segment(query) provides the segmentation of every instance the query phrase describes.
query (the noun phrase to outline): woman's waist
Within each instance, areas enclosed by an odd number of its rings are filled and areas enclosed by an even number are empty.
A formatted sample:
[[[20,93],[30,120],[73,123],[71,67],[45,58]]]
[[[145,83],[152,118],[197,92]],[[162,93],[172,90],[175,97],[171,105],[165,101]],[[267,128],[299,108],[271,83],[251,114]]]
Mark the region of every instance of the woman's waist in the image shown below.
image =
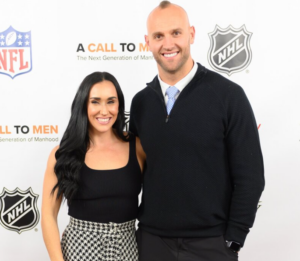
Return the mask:
[[[120,233],[129,232],[135,231],[135,225],[136,219],[120,223],[111,222],[105,223],[91,221],[74,218],[71,215],[70,220],[68,227],[74,229],[88,232],[92,232],[102,234]]]
[[[111,222],[118,223],[123,223],[137,218],[138,210],[138,198],[132,199],[118,199],[116,200],[107,200],[103,199],[90,201],[88,200],[82,200],[76,199],[72,200],[70,204],[68,213],[71,217],[82,220],[91,221],[89,222],[107,223]]]

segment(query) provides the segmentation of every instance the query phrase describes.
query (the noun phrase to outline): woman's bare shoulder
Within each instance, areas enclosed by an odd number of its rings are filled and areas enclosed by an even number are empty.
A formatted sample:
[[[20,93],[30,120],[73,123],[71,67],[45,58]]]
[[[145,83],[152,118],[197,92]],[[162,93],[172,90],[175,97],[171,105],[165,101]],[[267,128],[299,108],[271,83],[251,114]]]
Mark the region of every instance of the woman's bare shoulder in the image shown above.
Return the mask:
[[[146,159],[146,155],[144,151],[139,137],[136,136],[135,138],[136,140],[136,152],[139,163],[142,171],[143,171],[143,169],[144,163]]]
[[[52,165],[56,163],[56,159],[55,155],[58,149],[59,149],[59,145],[55,146],[51,151],[48,159],[48,164]]]

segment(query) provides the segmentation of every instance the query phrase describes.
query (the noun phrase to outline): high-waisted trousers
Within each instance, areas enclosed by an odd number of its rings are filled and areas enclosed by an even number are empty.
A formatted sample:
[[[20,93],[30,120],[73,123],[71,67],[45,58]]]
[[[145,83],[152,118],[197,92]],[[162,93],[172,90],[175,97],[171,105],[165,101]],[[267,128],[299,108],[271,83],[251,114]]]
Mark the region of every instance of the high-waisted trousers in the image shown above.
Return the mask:
[[[135,235],[135,220],[123,223],[100,223],[87,221],[76,219],[71,217],[69,225],[66,228],[62,236],[61,245],[63,256],[65,261],[118,261],[116,260],[125,261],[138,261],[138,256],[137,245]]]

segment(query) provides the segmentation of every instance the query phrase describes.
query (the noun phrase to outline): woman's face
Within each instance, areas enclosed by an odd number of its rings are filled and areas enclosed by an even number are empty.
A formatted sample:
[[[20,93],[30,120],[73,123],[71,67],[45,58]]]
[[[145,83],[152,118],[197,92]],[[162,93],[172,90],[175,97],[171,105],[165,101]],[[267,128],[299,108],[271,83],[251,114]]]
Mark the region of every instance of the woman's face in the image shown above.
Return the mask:
[[[119,103],[116,89],[113,83],[105,80],[105,81],[98,83],[94,84],[91,89],[89,95],[87,106],[87,112],[90,125],[90,131],[103,132],[112,131],[112,127],[116,120],[118,115]]]

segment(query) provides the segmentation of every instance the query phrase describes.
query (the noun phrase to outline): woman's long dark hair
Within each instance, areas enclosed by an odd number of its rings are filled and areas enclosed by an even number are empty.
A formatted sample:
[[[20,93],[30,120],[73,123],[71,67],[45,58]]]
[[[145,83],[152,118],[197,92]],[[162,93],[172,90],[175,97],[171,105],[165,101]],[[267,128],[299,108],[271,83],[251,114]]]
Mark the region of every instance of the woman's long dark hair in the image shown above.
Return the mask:
[[[118,82],[114,76],[106,72],[95,72],[85,77],[85,78],[80,85],[72,104],[71,111],[71,116],[68,125],[60,143],[59,149],[55,152],[56,162],[54,170],[57,177],[58,181],[52,190],[52,195],[57,188],[58,190],[57,199],[62,195],[66,198],[69,205],[72,198],[78,189],[79,183],[79,177],[80,171],[84,163],[86,153],[90,146],[89,127],[89,123],[87,113],[87,106],[90,90],[94,84],[107,80],[113,83],[116,89],[119,103],[119,110],[118,115],[113,127],[117,136],[124,141],[128,141],[128,135],[126,136],[123,131],[126,125],[125,108],[124,97]]]

